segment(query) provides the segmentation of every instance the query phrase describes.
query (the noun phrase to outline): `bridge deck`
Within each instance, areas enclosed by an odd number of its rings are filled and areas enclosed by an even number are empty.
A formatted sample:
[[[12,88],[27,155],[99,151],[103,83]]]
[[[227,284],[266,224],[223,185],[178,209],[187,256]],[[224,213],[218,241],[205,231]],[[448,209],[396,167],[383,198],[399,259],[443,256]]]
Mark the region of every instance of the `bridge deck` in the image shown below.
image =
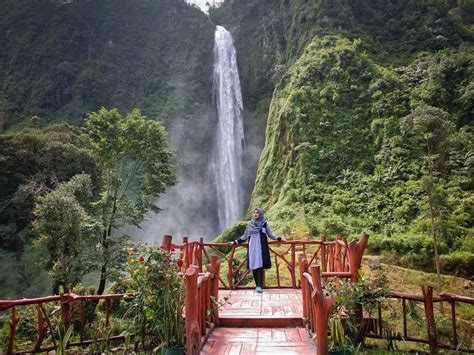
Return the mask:
[[[252,319],[302,319],[302,302],[301,289],[264,289],[264,293],[257,293],[253,289],[249,290],[219,290],[219,298],[221,299],[226,296],[229,297],[228,303],[219,310],[219,315],[220,319],[244,319],[246,324],[243,326],[252,326],[247,322]]]
[[[264,293],[258,294],[253,290],[219,290],[219,298],[229,297],[228,302],[219,311],[219,327],[213,330],[202,350],[202,354],[211,355],[227,354],[244,355],[272,353],[277,354],[316,354],[314,343],[310,338],[307,330],[303,327],[301,289],[264,289]]]

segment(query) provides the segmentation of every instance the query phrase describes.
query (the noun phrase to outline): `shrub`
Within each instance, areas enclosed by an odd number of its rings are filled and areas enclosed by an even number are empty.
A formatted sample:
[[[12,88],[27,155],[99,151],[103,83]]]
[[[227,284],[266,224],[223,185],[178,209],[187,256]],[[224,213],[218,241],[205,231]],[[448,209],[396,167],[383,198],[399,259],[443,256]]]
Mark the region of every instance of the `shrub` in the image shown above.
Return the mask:
[[[456,251],[446,255],[442,255],[440,260],[441,264],[440,265],[443,272],[453,273],[457,276],[466,277],[470,278],[474,276],[474,253],[466,251]]]

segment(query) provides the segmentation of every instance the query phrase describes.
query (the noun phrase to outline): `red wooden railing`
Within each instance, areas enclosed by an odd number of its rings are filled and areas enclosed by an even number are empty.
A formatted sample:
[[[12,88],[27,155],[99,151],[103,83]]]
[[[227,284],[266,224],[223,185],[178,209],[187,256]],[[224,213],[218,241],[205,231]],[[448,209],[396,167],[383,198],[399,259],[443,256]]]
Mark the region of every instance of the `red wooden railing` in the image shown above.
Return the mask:
[[[324,270],[320,265],[315,265],[311,266],[305,255],[299,255],[299,268],[301,283],[303,306],[303,318],[307,320],[307,325],[312,333],[316,334],[316,346],[318,354],[328,354],[328,322],[329,316],[335,304],[335,297],[332,295],[326,296],[323,291],[321,279],[329,277],[348,278],[352,281],[356,281],[358,272],[360,268],[363,254],[367,245],[368,237],[364,232],[358,241],[347,242],[338,237],[335,244],[332,244],[332,250],[329,254],[329,265],[332,265],[329,272],[321,271]],[[345,251],[343,259],[341,256],[341,250]]]
[[[433,296],[433,288],[429,286],[422,286],[422,295],[416,295],[394,291],[390,292],[388,299],[398,299],[402,301],[403,334],[390,335],[392,340],[400,340],[428,344],[431,353],[435,353],[440,348],[461,351],[459,352],[474,353],[472,343],[466,347],[459,344],[456,316],[456,303],[474,305],[474,298],[443,293],[438,296]],[[321,279],[327,277],[334,277],[355,279],[357,272],[350,275],[345,272],[322,272],[319,265],[310,267],[307,259],[300,255],[299,261],[303,306],[303,316],[307,321],[307,326],[316,336],[317,353],[325,354],[328,350],[328,318],[335,304],[335,295],[324,295]],[[415,301],[423,304],[426,322],[426,338],[415,337],[408,335],[407,316],[407,301]],[[451,306],[450,318],[452,331],[451,344],[441,343],[437,335],[434,304],[440,302],[448,302]],[[383,324],[381,303],[378,307],[378,315],[373,324],[373,331],[367,333],[367,337],[383,339],[388,338],[383,333]],[[357,253],[354,259],[353,267],[360,267],[361,257],[358,253],[363,253],[363,241],[348,254]]]
[[[338,234],[335,241],[327,241],[324,235],[318,240],[295,240],[280,242],[268,242],[276,273],[276,285],[264,285],[279,288],[299,288],[298,281],[297,263],[296,254],[303,254],[308,261],[308,266],[319,264],[328,277],[335,272],[333,276],[342,275],[355,279],[368,239],[367,234],[362,234],[360,240],[349,243]],[[227,267],[227,273],[223,269],[218,278],[222,289],[227,289],[250,288],[241,284],[250,272],[245,270],[246,257],[238,259],[235,252],[239,248],[248,248],[248,244],[241,244],[230,247],[228,243],[205,243],[202,238],[198,241],[189,241],[187,237],[183,237],[183,244],[172,244],[172,237],[168,235],[163,238],[162,248],[169,250],[176,248],[181,249],[181,257],[184,261],[183,268],[192,265],[197,265],[202,272],[203,260],[209,264],[211,256],[217,256]],[[291,284],[282,284],[281,265],[286,265],[289,275]],[[234,279],[239,275],[238,279]]]
[[[200,273],[197,266],[193,265],[188,267],[185,274],[186,286],[185,307],[186,329],[186,348],[187,354],[195,355],[199,353],[209,330],[213,328],[218,322],[218,309],[217,305],[218,297],[218,280],[217,276],[219,272],[220,264],[216,257],[211,257],[211,262],[208,266],[208,271],[204,273]]]
[[[108,329],[112,300],[122,297],[126,294],[116,294],[81,296],[71,293],[31,299],[11,300],[0,300],[0,311],[11,309],[10,333],[8,341],[7,352],[16,354],[41,352],[53,350],[54,346],[41,347],[46,334],[48,326],[43,317],[42,305],[46,303],[59,302],[61,310],[61,320],[67,330],[71,322],[71,305],[75,302],[80,302],[80,342],[70,343],[69,346],[77,346],[89,344],[94,341],[84,339],[85,315],[85,301],[103,301],[105,313],[104,325]],[[198,265],[186,264],[185,280],[186,284],[185,295],[185,325],[187,354],[198,354],[208,331],[218,323],[218,278],[220,267],[220,262],[216,256],[211,256],[206,272],[201,272]],[[20,317],[16,311],[18,306],[37,305],[37,324],[38,334],[34,348],[13,352]],[[191,250],[189,246],[194,244],[190,243],[180,246],[185,253]],[[124,335],[113,335],[108,340],[124,339]],[[187,255],[186,260],[191,261],[191,256]],[[170,236],[164,238],[171,241]]]
[[[422,295],[417,295],[400,292],[392,291],[388,298],[393,299],[401,300],[402,310],[403,334],[390,335],[392,340],[400,340],[428,344],[430,348],[430,353],[435,353],[438,348],[450,349],[462,352],[474,353],[474,349],[472,341],[467,347],[460,346],[456,321],[456,303],[460,303],[474,305],[474,298],[443,293],[438,296],[433,296],[433,286],[422,285]],[[423,305],[426,323],[427,334],[426,338],[421,338],[412,336],[408,333],[407,306],[407,301],[419,302]],[[441,343],[438,337],[435,316],[435,310],[434,303],[445,302],[451,304],[451,311],[449,314],[451,322],[451,344]],[[385,338],[383,331],[383,322],[381,305],[379,304],[377,317],[374,331],[367,334],[368,337],[381,339]]]
[[[104,323],[105,327],[109,327],[109,317],[112,301],[114,299],[120,298],[124,296],[123,294],[94,295],[86,296],[82,296],[70,293],[63,294],[39,298],[14,300],[0,300],[0,311],[5,311],[11,308],[10,334],[8,339],[7,354],[13,353],[14,344],[16,338],[17,328],[21,317],[17,315],[16,308],[20,306],[37,305],[37,323],[38,335],[33,349],[19,351],[15,352],[16,354],[41,352],[53,350],[54,346],[42,347],[43,340],[46,336],[48,326],[43,317],[43,312],[42,308],[43,304],[53,302],[59,302],[61,310],[61,319],[66,329],[68,328],[71,322],[71,305],[75,302],[80,302],[80,335],[81,341],[77,343],[71,343],[70,345],[92,344],[92,340],[83,340],[84,336],[85,316],[85,301],[104,301],[105,318]],[[111,340],[124,338],[124,336],[118,335],[108,338]]]

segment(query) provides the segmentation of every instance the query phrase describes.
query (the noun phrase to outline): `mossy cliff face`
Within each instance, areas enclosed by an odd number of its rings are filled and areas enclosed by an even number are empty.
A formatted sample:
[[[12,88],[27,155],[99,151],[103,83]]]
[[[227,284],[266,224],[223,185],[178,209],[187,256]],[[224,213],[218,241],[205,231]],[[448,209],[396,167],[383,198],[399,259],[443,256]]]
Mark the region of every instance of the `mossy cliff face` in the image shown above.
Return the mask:
[[[145,114],[161,120],[173,119],[177,116],[192,116],[203,112],[209,100],[210,85],[209,76],[211,66],[214,26],[203,13],[179,0],[140,1],[136,0],[92,1],[27,1],[7,0],[0,3],[0,47],[0,80],[2,87],[0,94],[0,130],[16,125],[20,126],[28,123],[32,116],[38,116],[43,124],[56,119],[65,119],[74,123],[80,123],[86,114],[103,106],[116,107],[127,110],[133,107],[141,107]]]
[[[472,160],[469,153],[473,147],[472,129],[474,68],[473,63],[473,6],[472,2],[368,1],[226,1],[223,6],[211,13],[213,19],[234,30],[239,56],[243,90],[257,103],[265,99],[274,87],[268,115],[265,146],[261,156],[250,208],[262,206],[278,233],[300,237],[316,236],[322,233],[359,234],[362,230],[381,237],[411,234],[417,236],[427,235],[430,227],[427,191],[429,186],[426,144],[423,140],[436,138],[445,151],[436,156],[436,181],[437,225],[442,241],[443,254],[461,248],[473,236],[472,215]],[[414,116],[426,122],[442,121],[454,128],[443,138],[433,126],[427,125],[425,134],[411,132],[408,126]],[[407,249],[407,254],[425,254],[428,265],[432,252],[424,240]],[[264,80],[266,90],[255,92],[256,80]]]
[[[355,169],[369,172],[372,168],[371,161],[367,161],[367,156],[373,155],[373,140],[370,129],[370,116],[368,87],[374,71],[373,65],[359,47],[361,43],[334,36],[327,36],[322,38],[316,38],[307,48],[303,55],[292,67],[274,94],[268,119],[266,144],[261,156],[259,171],[254,192],[253,204],[269,207],[279,203],[285,205],[295,200],[298,196],[291,196],[292,187],[302,186],[312,181],[332,181],[344,169]]]

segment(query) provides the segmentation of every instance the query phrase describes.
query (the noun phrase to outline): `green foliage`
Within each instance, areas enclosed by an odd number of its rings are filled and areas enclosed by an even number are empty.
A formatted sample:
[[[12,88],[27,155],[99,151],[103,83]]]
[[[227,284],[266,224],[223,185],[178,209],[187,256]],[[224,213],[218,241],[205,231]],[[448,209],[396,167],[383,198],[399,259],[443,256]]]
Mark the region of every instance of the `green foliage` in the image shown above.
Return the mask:
[[[33,225],[40,238],[35,243],[35,245],[46,250],[49,254],[47,259],[43,261],[45,266],[49,273],[55,289],[61,285],[65,293],[69,292],[73,286],[81,281],[82,276],[97,267],[95,251],[97,240],[98,222],[85,211],[92,199],[91,181],[88,175],[76,175],[68,182],[60,184],[55,190],[44,196],[39,197],[34,210],[35,219]]]
[[[85,124],[85,130],[91,139],[95,155],[103,175],[102,182],[104,186],[101,196],[100,208],[102,212],[104,229],[110,226],[118,227],[126,223],[137,225],[143,220],[145,214],[150,208],[156,212],[160,209],[153,204],[154,199],[175,183],[176,177],[171,164],[172,153],[167,144],[165,130],[162,124],[142,116],[138,109],[134,109],[126,116],[121,116],[117,109],[107,110],[103,108],[88,117]]]
[[[64,324],[60,323],[57,330],[58,342],[56,349],[56,353],[59,355],[63,355],[67,354],[67,347],[73,331],[73,327],[71,324],[67,330],[65,329]]]
[[[126,314],[133,317],[133,324],[136,344],[140,342],[143,350],[164,346],[175,347],[184,345],[184,321],[182,317],[182,311],[184,303],[184,284],[177,265],[175,256],[171,253],[159,249],[142,247],[135,250],[129,248],[129,257],[127,268],[130,278],[128,291],[132,293],[133,297],[124,300],[129,308]]]
[[[208,74],[211,63],[214,27],[202,12],[186,4],[183,0],[171,1],[166,0],[150,1],[131,0],[114,2],[62,1],[32,2],[7,0],[0,3],[0,32],[9,34],[1,38],[2,52],[0,56],[0,80],[5,84],[0,95],[0,132],[11,126],[19,127],[29,124],[31,116],[42,125],[66,117],[70,122],[81,123],[88,112],[98,110],[102,106],[111,106],[128,110],[139,105],[149,114],[164,120],[180,115],[195,115],[196,111],[194,100],[206,103],[210,89]]]
[[[160,210],[154,203],[155,199],[177,180],[171,161],[173,154],[167,144],[165,130],[162,124],[142,116],[140,110],[134,109],[126,116],[122,116],[117,109],[108,110],[102,107],[99,111],[90,114],[86,120],[84,128],[91,140],[95,156],[102,173],[102,189],[100,199],[96,206],[99,212],[101,225],[101,236],[100,243],[103,250],[101,278],[98,293],[102,294],[105,288],[105,283],[109,273],[114,270],[113,262],[119,256],[122,243],[116,244],[117,240],[110,239],[114,230],[126,224],[131,224],[137,226],[141,223],[150,209],[156,213]],[[113,253],[113,245],[117,246],[117,253]]]
[[[361,346],[360,342],[365,338],[366,330],[364,325],[359,324],[360,320],[357,318],[361,316],[362,309],[370,315],[376,310],[381,301],[385,300],[388,290],[388,279],[381,269],[376,269],[370,278],[364,278],[361,273],[357,282],[352,282],[347,280],[337,279],[331,280],[324,285],[324,292],[335,296],[335,305],[329,318],[330,348],[334,350],[340,350],[345,347],[351,346]]]
[[[75,175],[86,172],[91,178],[93,191],[97,193],[99,173],[90,149],[88,138],[78,129],[66,124],[60,124],[41,129],[27,129],[14,133],[0,136],[0,160],[2,167],[0,171],[0,226],[1,248],[17,253],[21,252],[25,245],[30,243],[35,238],[31,230],[32,212],[35,198],[53,190],[59,183],[67,181]]]
[[[247,222],[245,222],[241,221],[224,230],[224,232],[218,237],[214,239],[214,242],[219,243],[227,243],[235,240],[242,236],[244,233]]]
[[[402,235],[408,235],[417,240],[434,228],[440,237],[440,248],[445,254],[460,247],[458,240],[472,234],[472,154],[473,148],[472,125],[473,39],[471,7],[467,2],[419,1],[396,2],[338,1],[244,1],[227,1],[220,7],[211,11],[211,18],[234,30],[242,77],[243,94],[251,110],[262,111],[262,103],[275,87],[269,109],[265,144],[250,205],[263,206],[279,231],[290,230],[292,235],[303,238],[321,233],[355,235],[364,230],[381,237],[395,238],[393,244],[403,244]],[[384,244],[396,253],[398,262],[427,267],[432,257],[430,247],[423,242],[423,247],[409,243],[402,248]],[[426,142],[430,143],[432,165],[436,167],[435,184],[427,178]],[[430,206],[436,205],[437,219],[431,228],[429,217]],[[414,124],[409,135],[405,129]],[[431,184],[432,195],[426,196]],[[420,130],[421,122],[428,130]]]
[[[16,272],[8,272],[0,275],[0,298],[3,299],[23,297],[37,297],[44,296],[50,293],[51,287],[51,283],[46,270],[39,265],[39,261],[47,257],[47,252],[30,245],[26,247],[22,254],[18,256],[13,253],[0,251],[0,267],[4,270],[8,270],[13,266]]]
[[[453,252],[447,255],[442,255],[440,259],[441,266],[442,270],[446,272],[451,273],[457,276],[469,278],[474,275],[474,253],[472,252],[473,248],[469,249],[466,249]]]
[[[376,63],[364,50],[364,43],[359,40],[353,41],[337,36],[316,37],[289,71],[274,94],[270,110],[266,145],[263,151],[251,204],[266,207],[269,218],[287,223],[298,215],[299,224],[307,227],[312,235],[342,233],[347,235],[358,234],[363,230],[383,236],[420,235],[435,230],[440,239],[439,248],[444,253],[456,248],[456,240],[472,234],[472,165],[471,158],[473,146],[472,125],[462,118],[470,106],[460,99],[472,79],[472,65],[464,51],[472,54],[472,48],[465,44],[460,48],[422,55],[411,64],[393,69]],[[432,254],[427,246],[413,248],[409,243],[401,241],[408,254],[404,256],[398,249],[399,261],[426,268]],[[435,217],[433,227],[429,217],[432,211]],[[437,92],[435,88],[446,88],[447,93]]]

